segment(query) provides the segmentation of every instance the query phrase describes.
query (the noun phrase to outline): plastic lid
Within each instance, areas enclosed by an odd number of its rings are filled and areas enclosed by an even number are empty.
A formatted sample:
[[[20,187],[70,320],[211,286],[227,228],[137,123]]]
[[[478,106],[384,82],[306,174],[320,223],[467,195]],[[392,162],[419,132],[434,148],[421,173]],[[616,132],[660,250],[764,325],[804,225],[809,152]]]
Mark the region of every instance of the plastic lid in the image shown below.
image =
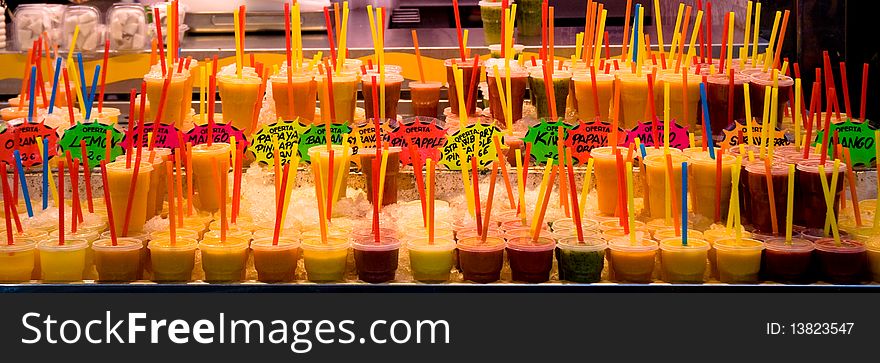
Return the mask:
[[[278,244],[274,244],[274,235],[273,237],[256,239],[251,243],[251,248],[255,250],[264,251],[275,251],[295,249],[299,248],[301,244],[298,240],[286,237],[279,237]]]
[[[804,160],[797,163],[797,170],[807,172],[818,173],[819,170],[818,166],[821,164],[821,160],[810,159],[808,160]],[[833,175],[834,160],[827,159],[824,165],[824,170],[827,175]],[[839,173],[847,171],[847,164],[840,162],[839,165]]]
[[[714,75],[707,76],[707,83],[713,84],[728,85],[730,77],[729,74],[718,74]],[[740,86],[745,83],[750,79],[745,76],[734,72],[734,84]]]
[[[414,238],[416,239],[411,239],[406,242],[406,246],[409,250],[428,251],[436,251],[434,250],[443,251],[448,250],[455,249],[456,245],[455,241],[451,238],[435,238],[432,245],[427,238]]]
[[[132,168],[130,169],[126,167],[127,164],[125,160],[120,161],[116,161],[106,164],[106,168],[109,172],[109,170],[117,171],[132,170],[132,173],[134,168],[135,161],[133,158],[132,163]],[[153,167],[148,161],[147,163],[147,158],[142,158],[139,168],[139,173],[147,173],[153,171]]]
[[[536,240],[531,237],[516,237],[508,240],[506,247],[515,250],[529,252],[537,252],[555,249],[556,243],[553,239],[546,237],[540,237]]]
[[[609,242],[608,246],[611,250],[615,250],[625,252],[644,252],[656,250],[659,248],[657,242],[646,238],[638,239],[637,237],[635,244],[627,237],[613,239]]]
[[[460,56],[444,60],[444,66],[451,67],[453,63],[457,65],[458,68],[473,68],[474,61],[474,57],[469,57],[462,60]],[[482,61],[478,61],[478,65],[480,65]]]
[[[749,81],[755,83],[762,85],[773,85],[772,73],[767,73],[761,72],[749,75]],[[792,77],[786,76],[782,74],[778,74],[778,86],[785,87],[794,85],[794,81]]]
[[[244,249],[248,248],[249,244],[249,240],[247,240],[230,236],[227,236],[226,241],[224,242],[217,239],[212,239],[210,238],[202,240],[199,244],[200,249]]]
[[[643,162],[646,166],[657,167],[666,167],[666,159],[665,154],[656,154],[654,155],[649,155],[645,158]],[[680,168],[682,162],[689,161],[689,158],[685,155],[681,153],[670,153],[672,164],[673,170],[677,167]]]
[[[715,241],[714,246],[716,250],[733,251],[748,251],[755,250],[759,251],[764,249],[764,243],[758,240],[750,238],[741,238],[738,240],[735,238],[726,238]]]
[[[834,253],[858,253],[866,251],[866,246],[862,243],[854,240],[842,239],[838,245],[833,238],[824,238],[815,242],[815,247],[818,251]]]
[[[798,238],[794,238],[790,241],[786,241],[785,238],[778,237],[776,238],[772,238],[765,241],[765,248],[768,250],[784,252],[809,252],[815,249],[815,247],[813,243],[805,239]]]
[[[706,241],[702,239],[692,238],[689,237],[687,241],[687,245],[683,245],[681,238],[667,238],[660,241],[660,249],[666,251],[674,251],[678,252],[689,251],[708,251],[710,248],[710,244]]]
[[[36,248],[41,251],[51,251],[55,252],[68,251],[74,251],[88,248],[89,245],[87,241],[82,239],[72,239],[66,238],[64,245],[59,245],[58,238],[54,239],[48,239],[39,243]]]
[[[480,237],[468,237],[459,239],[457,245],[459,250],[471,252],[489,252],[500,251],[505,247],[505,243],[503,239],[499,237],[488,236],[484,242]]]
[[[597,238],[585,238],[581,240],[576,237],[568,237],[560,239],[557,243],[557,247],[568,250],[572,250],[582,252],[589,252],[603,250],[607,248],[607,244],[604,240]]]
[[[301,247],[304,249],[313,250],[323,250],[327,251],[332,250],[347,249],[350,245],[349,239],[345,238],[332,236],[323,241],[319,237],[315,238],[303,236],[307,238],[304,238],[301,243]]]
[[[143,247],[143,243],[138,240],[130,238],[117,238],[117,245],[114,246],[111,239],[100,239],[92,243],[92,249],[96,251],[132,251],[139,250]]]
[[[399,249],[402,243],[396,238],[388,236],[384,236],[380,237],[378,242],[371,236],[366,237],[356,238],[352,245],[354,249],[364,251],[389,251]]]
[[[177,238],[174,244],[172,245],[170,240],[163,238],[155,239],[149,242],[148,247],[150,249],[159,249],[173,251],[182,251],[193,250],[198,247],[198,241],[194,239],[186,238]]]
[[[30,250],[34,250],[36,248],[36,244],[34,240],[23,238],[19,238],[14,240],[14,244],[10,245],[6,243],[0,244],[0,253],[13,253],[22,252]]]
[[[765,162],[761,161],[758,161],[751,163],[746,166],[746,171],[751,174],[755,174],[766,175],[766,166]],[[788,175],[788,166],[771,162],[770,171],[772,175]]]
[[[228,152],[230,149],[230,144],[226,143],[217,143],[215,142],[210,145],[206,144],[208,143],[195,145],[190,149],[194,153],[207,153],[224,152]]]

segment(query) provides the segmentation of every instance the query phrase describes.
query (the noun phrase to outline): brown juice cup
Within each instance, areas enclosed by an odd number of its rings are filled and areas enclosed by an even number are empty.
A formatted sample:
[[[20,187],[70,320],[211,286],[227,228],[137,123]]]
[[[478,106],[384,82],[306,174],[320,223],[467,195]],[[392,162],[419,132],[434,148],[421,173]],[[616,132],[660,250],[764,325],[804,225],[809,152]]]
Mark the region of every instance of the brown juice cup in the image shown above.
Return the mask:
[[[401,90],[401,85],[403,81],[403,77],[398,74],[387,73],[384,80],[385,88],[385,102],[384,107],[385,119],[397,120],[397,111]],[[378,74],[367,73],[362,78],[364,105],[365,115],[366,119],[372,119],[376,117],[374,109],[373,78],[375,75],[376,83],[376,97],[380,97],[381,93],[381,81]]]
[[[409,85],[411,97],[411,102],[412,112],[414,116],[419,116],[436,118],[438,115],[438,109],[440,97],[440,90],[442,86],[440,82],[426,82],[422,83],[418,82],[410,82]]]
[[[499,280],[503,263],[503,254],[505,246],[504,240],[499,237],[487,237],[485,242],[478,237],[459,238],[458,245],[460,269],[465,280],[480,283],[491,283]]]
[[[140,269],[141,250],[143,245],[140,240],[129,238],[117,238],[117,245],[113,245],[112,240],[108,239],[103,239],[95,241],[92,245],[98,276],[98,281],[105,282],[124,282],[137,280]]]
[[[508,240],[506,247],[512,273],[512,280],[531,283],[539,283],[548,281],[552,267],[554,250],[556,245],[555,241],[546,237],[539,237],[536,242],[530,237],[518,237]]]
[[[468,114],[471,115],[475,112],[477,94],[476,89],[470,98],[467,97],[471,92],[471,88],[475,86],[471,84],[472,74],[475,71],[473,67],[473,58],[467,58],[463,60],[460,58],[454,58],[443,61],[446,68],[446,73],[448,85],[448,98],[451,112],[458,117],[460,109],[458,101],[458,92],[452,66],[454,63],[462,72],[463,80],[463,98],[466,104]]]
[[[398,266],[399,251],[401,243],[396,237],[380,237],[378,244],[372,237],[358,239],[353,243],[355,263],[359,279],[365,282],[372,283],[382,283],[394,280]]]
[[[820,160],[806,160],[797,164],[795,179],[795,184],[798,195],[794,202],[794,223],[809,228],[823,229],[825,224],[827,209],[825,197],[818,168]],[[841,162],[837,183],[834,187],[836,191],[833,202],[833,210],[836,219],[838,213],[840,195],[843,191],[843,181],[847,165]],[[826,181],[830,186],[833,170],[833,162],[829,160],[824,165]]]
[[[523,102],[529,74],[525,69],[517,68],[510,68],[510,88],[512,104],[511,105],[512,121],[515,122],[522,119]],[[492,118],[497,121],[496,124],[503,129],[507,127],[506,118],[502,104],[501,95],[498,90],[498,85],[496,81],[494,68],[488,68],[486,77],[488,85],[489,102]],[[507,85],[506,72],[503,67],[498,67],[498,76],[501,82],[502,89],[507,93]]]
[[[297,240],[281,237],[276,245],[273,242],[273,238],[263,238],[255,240],[251,243],[251,248],[253,252],[254,263],[258,276],[258,280],[262,282],[289,282],[294,281],[297,264],[301,256],[300,242]]]
[[[764,162],[756,162],[751,164],[746,168],[748,172],[747,177],[747,184],[749,196],[748,207],[749,218],[752,225],[758,230],[762,232],[768,233],[772,232],[772,222],[770,204],[770,200],[766,178],[767,173]],[[776,222],[778,231],[784,231],[786,220],[786,209],[788,186],[788,171],[786,167],[781,165],[775,165],[771,167],[771,178],[773,186],[774,199],[776,208]]]
[[[741,120],[745,118],[743,84],[748,80],[740,75],[734,75],[733,108],[733,119],[729,120],[729,75],[719,75],[708,76],[706,89],[710,123],[713,137],[718,140],[724,135],[723,130],[732,124],[737,120]],[[752,104],[756,103],[754,97],[752,97]]]
[[[398,177],[400,166],[399,155],[402,149],[398,147],[390,147],[387,149],[388,155],[381,203],[383,206],[396,203],[398,199]],[[358,154],[361,159],[361,167],[366,179],[366,191],[368,199],[372,202],[373,194],[373,161],[376,157],[376,148],[365,148],[359,150]]]

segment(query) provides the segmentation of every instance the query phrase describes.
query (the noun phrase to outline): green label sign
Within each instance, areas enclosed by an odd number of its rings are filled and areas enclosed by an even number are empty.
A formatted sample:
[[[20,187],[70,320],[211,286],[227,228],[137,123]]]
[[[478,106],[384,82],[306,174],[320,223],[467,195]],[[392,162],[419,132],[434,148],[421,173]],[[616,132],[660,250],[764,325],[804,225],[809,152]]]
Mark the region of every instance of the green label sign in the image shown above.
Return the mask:
[[[62,153],[69,151],[75,158],[79,158],[81,154],[81,141],[85,141],[85,144],[89,165],[93,167],[99,165],[100,161],[105,158],[108,139],[106,134],[109,129],[110,133],[110,158],[108,162],[115,160],[116,157],[123,154],[123,149],[121,145],[124,134],[116,129],[111,125],[107,125],[96,122],[90,123],[78,123],[66,130],[59,141],[59,147]]]
[[[523,141],[531,143],[531,156],[537,164],[542,164],[546,163],[547,159],[558,159],[558,151],[557,144],[560,136],[558,130],[560,126],[563,128],[561,138],[565,139],[569,130],[574,127],[567,124],[560,120],[555,122],[547,122],[547,119],[542,119],[540,123],[528,128],[527,134],[523,137]]]
[[[312,125],[309,129],[302,134],[299,144],[299,149],[302,160],[306,162],[310,162],[310,158],[307,151],[312,147],[320,145],[326,145],[326,136],[325,125]],[[331,144],[337,145],[341,145],[346,135],[351,132],[351,128],[347,123],[342,124],[333,124],[330,126],[331,138]]]

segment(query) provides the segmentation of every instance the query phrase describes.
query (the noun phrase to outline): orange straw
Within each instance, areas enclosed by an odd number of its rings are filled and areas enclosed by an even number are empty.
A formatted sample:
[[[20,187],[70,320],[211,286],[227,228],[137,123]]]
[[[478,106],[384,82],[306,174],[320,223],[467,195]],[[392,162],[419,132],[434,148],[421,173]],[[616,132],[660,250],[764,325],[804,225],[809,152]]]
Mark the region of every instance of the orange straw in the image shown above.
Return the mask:
[[[499,161],[494,161],[492,167],[490,178],[485,218],[482,224],[482,230],[480,235],[483,242],[485,242],[488,232],[489,223],[491,219],[492,208],[493,204],[494,194]]]
[[[548,186],[542,199],[542,204],[540,207],[537,224],[533,237],[533,242],[537,242],[540,237],[541,231],[543,230],[542,225],[545,215],[551,194],[553,188],[552,187],[554,180],[556,176],[556,167],[551,170],[550,178],[548,184]]]
[[[498,159],[503,179],[505,183],[505,187],[507,192],[508,199],[510,203],[510,208],[515,210],[516,204],[513,193],[509,174],[507,169],[506,162],[502,157],[500,143],[498,135],[494,135],[493,140],[496,150],[497,159]]]
[[[419,46],[417,33],[415,29],[411,30],[412,35],[413,43],[417,60],[418,70],[419,70],[420,82],[424,84],[425,80],[423,68],[421,55]]]

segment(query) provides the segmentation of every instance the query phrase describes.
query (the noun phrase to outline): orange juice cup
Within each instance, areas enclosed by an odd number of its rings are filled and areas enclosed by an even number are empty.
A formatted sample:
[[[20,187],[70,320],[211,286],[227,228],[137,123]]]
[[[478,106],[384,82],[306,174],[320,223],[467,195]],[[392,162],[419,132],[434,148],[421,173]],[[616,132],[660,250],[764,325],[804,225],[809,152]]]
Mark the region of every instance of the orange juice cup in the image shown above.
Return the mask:
[[[334,189],[337,197],[335,201],[346,196],[347,183],[350,166],[344,164],[344,148],[340,145],[331,145],[334,152],[333,167],[333,186],[339,185],[339,189]],[[308,152],[313,164],[317,158],[320,162],[321,166],[320,171],[321,175],[321,179],[325,184],[327,183],[329,162],[330,155],[326,145],[320,145],[309,148]],[[343,179],[337,183],[338,178]],[[386,179],[386,186],[388,182]]]
[[[665,218],[666,187],[668,178],[666,173],[667,165],[665,155],[651,155],[646,158],[644,162],[646,175],[646,188],[645,192],[646,198],[646,203],[651,218]],[[689,160],[681,154],[670,154],[672,161],[672,170],[669,171],[673,179],[671,187],[674,196],[680,198],[681,188],[681,162]],[[671,213],[681,213],[674,210]]]
[[[598,202],[598,210],[600,214],[607,215],[614,215],[616,209],[618,204],[618,178],[616,157],[612,152],[612,147],[602,147],[591,150],[591,156],[595,159],[594,170],[594,174],[596,178],[596,183]]]
[[[581,73],[575,75],[572,79],[574,83],[574,88],[577,101],[578,116],[580,120],[589,122],[595,119],[597,112],[595,105],[592,83],[592,78],[590,74]],[[613,86],[614,76],[609,74],[596,74],[596,85],[599,103],[599,112],[601,120],[609,120],[610,108],[613,95]]]
[[[716,251],[717,267],[720,281],[731,283],[752,283],[757,282],[761,264],[762,253],[764,249],[764,243],[757,240],[749,238],[742,238],[738,241],[734,238],[720,239],[713,244]]]
[[[614,280],[641,283],[647,283],[652,281],[652,276],[655,265],[655,260],[658,248],[658,244],[648,239],[637,239],[635,243],[631,243],[630,238],[618,238],[609,242],[609,260]]]
[[[385,98],[384,113],[385,119],[397,119],[397,107],[400,99],[401,85],[404,79],[400,74],[388,73],[385,76]],[[363,85],[363,92],[365,116],[368,120],[379,116],[377,113],[374,117],[373,103],[374,104],[372,91],[373,81],[373,75],[376,79],[376,90],[381,93],[381,80],[378,74],[368,73],[362,77]],[[376,101],[377,105],[381,101]],[[376,97],[380,97],[379,93]]]
[[[126,162],[114,162],[106,165],[109,188],[113,211],[115,228],[122,235],[123,227],[128,201],[128,196],[134,170],[134,163],[131,168],[126,168]],[[128,228],[128,234],[136,234],[142,231],[146,220],[146,208],[150,186],[152,167],[149,163],[142,161],[139,167],[136,185],[131,201],[132,205]]]
[[[681,238],[669,238],[665,239],[660,242],[662,273],[662,279],[667,282],[676,283],[699,283],[703,282],[706,269],[708,251],[710,247],[709,243],[703,240],[689,237],[686,245],[683,245]]]
[[[258,280],[262,282],[290,282],[294,280],[296,267],[301,256],[300,241],[288,238],[280,237],[277,245],[273,243],[273,238],[265,238],[254,240],[251,246],[254,257],[254,263],[258,276]]]
[[[358,73],[344,71],[340,73],[333,72],[332,77],[334,111],[336,118],[333,123],[341,124],[347,122],[351,123],[354,119],[357,99],[358,83]],[[318,97],[320,104],[322,123],[331,122],[331,114],[329,106],[329,89],[327,85],[327,75],[321,75],[316,77],[319,92]]]
[[[210,146],[203,144],[192,146],[192,167],[195,190],[198,196],[198,206],[200,211],[211,213],[217,212],[221,204],[219,191],[220,181],[217,177],[224,178],[227,176],[230,161],[229,156],[230,145],[223,143],[214,143]],[[219,175],[215,178],[214,169],[219,162]]]
[[[681,73],[676,74],[670,73],[658,76],[658,82],[655,82],[654,99],[655,108],[659,106],[661,111],[664,102],[664,84],[668,83],[670,85],[669,98],[669,117],[671,121],[688,128],[689,132],[696,133],[696,135],[702,135],[703,128],[697,123],[700,94],[699,86],[701,81],[701,77],[691,74],[688,75],[687,85],[686,89],[687,95],[687,104],[684,104],[683,92],[682,88],[683,82]],[[685,113],[687,111],[687,125],[684,125]],[[661,112],[657,115],[663,120],[663,113]]]
[[[22,282],[30,280],[34,269],[36,244],[33,240],[22,238],[17,238],[14,244],[10,245],[3,243],[0,247],[0,282]]]
[[[171,244],[170,240],[166,238],[155,238],[149,243],[148,247],[150,251],[153,274],[153,281],[160,282],[186,282],[191,280],[195,262],[195,252],[198,246],[198,242],[194,239],[177,237],[175,244]]]
[[[440,97],[441,83],[439,82],[410,82],[409,85],[412,104],[411,103],[412,111],[414,116],[419,116],[436,118],[438,115],[438,109]]]
[[[317,83],[313,74],[304,72],[292,74],[289,87],[286,73],[277,74],[271,77],[273,98],[277,115],[285,120],[294,120],[298,118],[306,124],[310,123],[314,120],[317,95]],[[289,104],[288,93],[292,93],[292,99],[293,103]]]
[[[205,239],[199,243],[199,247],[202,257],[202,264],[205,274],[205,281],[210,282],[234,282],[243,281],[245,277],[245,271],[248,258],[249,240],[227,236],[226,242],[215,239]]]
[[[626,129],[631,129],[637,125],[639,121],[646,121],[645,112],[647,102],[648,90],[647,76],[643,72],[642,77],[638,77],[634,74],[619,74],[621,91],[620,96],[620,126]]]
[[[36,246],[40,252],[40,258],[42,277],[43,281],[56,282],[74,282],[83,280],[83,272],[85,264],[85,258],[86,250],[89,246],[87,241],[75,239],[66,239],[64,244],[60,245],[57,239],[47,239]]]
[[[716,185],[719,185],[716,181],[717,160],[711,158],[706,154],[699,154],[690,159],[689,172],[689,186],[691,197],[692,209],[694,213],[707,218],[710,220],[715,220],[716,200]],[[733,156],[725,154],[721,159],[720,202],[720,217],[725,219],[728,213],[729,203],[731,191],[731,167],[736,160]]]
[[[151,107],[147,116],[147,122],[159,121],[161,123],[167,125],[174,125],[179,128],[182,128],[185,115],[183,111],[185,102],[185,84],[188,78],[188,72],[178,73],[174,73],[169,84],[162,116],[161,120],[156,120],[165,79],[161,73],[151,73],[144,76],[144,80],[146,84],[148,102],[155,107]]]
[[[240,130],[246,135],[250,135],[254,130],[251,129],[254,113],[254,109],[261,100],[263,95],[258,94],[262,82],[260,78],[250,74],[245,74],[240,78],[234,74],[217,76],[217,83],[221,99],[221,103],[224,120],[227,124],[231,124]]]
[[[143,245],[141,241],[130,238],[117,238],[117,245],[113,245],[111,239],[103,239],[95,241],[92,246],[95,256],[95,262],[98,274],[98,281],[110,281],[115,282],[132,281],[137,280],[141,265],[140,263],[141,251]]]

